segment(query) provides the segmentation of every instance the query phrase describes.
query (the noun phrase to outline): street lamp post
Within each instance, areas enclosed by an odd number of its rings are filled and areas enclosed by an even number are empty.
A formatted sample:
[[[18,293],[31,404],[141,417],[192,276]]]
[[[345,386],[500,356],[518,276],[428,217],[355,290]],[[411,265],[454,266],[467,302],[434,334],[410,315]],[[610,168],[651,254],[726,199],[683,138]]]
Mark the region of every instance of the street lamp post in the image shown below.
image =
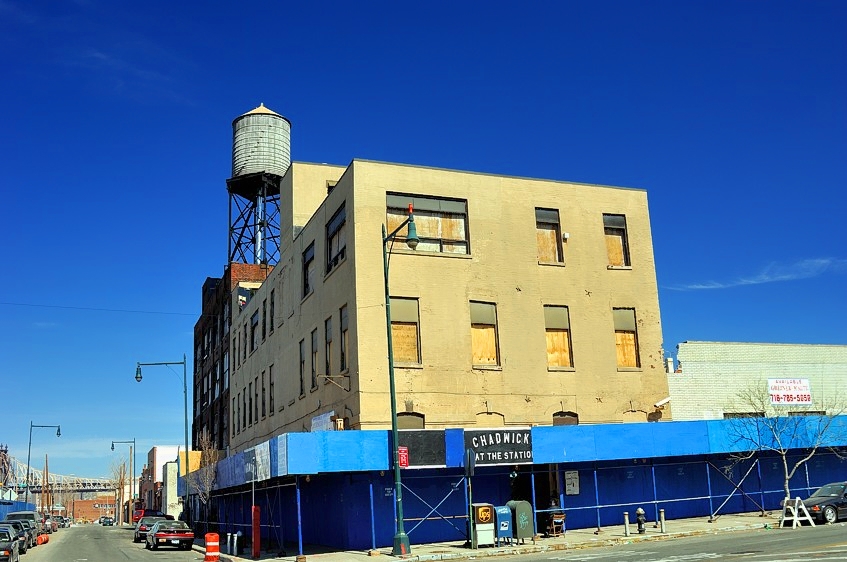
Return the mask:
[[[129,518],[128,522],[132,523],[132,517],[134,508],[135,494],[135,476],[136,466],[135,458],[137,454],[136,440],[134,437],[133,440],[116,441],[112,441],[111,446],[111,450],[114,451],[116,443],[121,444],[131,444],[130,453],[131,491],[130,506],[128,511]],[[123,494],[123,489],[120,493]]]
[[[392,555],[399,556],[410,554],[410,543],[409,538],[404,529],[401,475],[399,459],[398,423],[395,384],[393,346],[390,308],[388,243],[393,241],[399,232],[408,225],[408,232],[406,238],[406,244],[410,249],[415,250],[419,242],[414,221],[413,208],[410,203],[408,217],[387,236],[385,224],[382,228],[382,244],[384,268],[385,302],[390,393],[392,439],[393,443],[393,459],[396,512],[396,533],[394,537]]]
[[[31,455],[32,433],[33,428],[57,428],[56,436],[60,438],[61,434],[60,425],[35,425],[31,421],[29,433],[29,439],[27,463],[26,486],[25,499],[24,503],[28,503],[28,499],[30,484],[30,469]],[[44,484],[42,481],[42,494]]]
[[[186,356],[184,353],[182,362],[171,362],[137,363],[136,375],[135,376],[136,381],[140,383],[142,379],[142,366],[159,366],[182,365],[183,369],[184,414],[185,434],[185,480],[186,492],[183,508],[185,521],[190,521],[189,514],[190,483],[189,472],[190,465],[189,458],[189,440],[188,417],[187,384],[187,363]]]

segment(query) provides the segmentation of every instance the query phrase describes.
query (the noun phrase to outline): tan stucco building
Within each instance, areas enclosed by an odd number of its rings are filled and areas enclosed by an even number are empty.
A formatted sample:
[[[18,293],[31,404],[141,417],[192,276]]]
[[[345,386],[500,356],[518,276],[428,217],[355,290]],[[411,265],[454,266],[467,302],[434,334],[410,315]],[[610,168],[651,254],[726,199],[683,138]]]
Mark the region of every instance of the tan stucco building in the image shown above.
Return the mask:
[[[390,231],[406,219],[411,203],[419,244],[414,251],[405,244],[406,227],[389,243],[390,287],[396,391],[400,427],[436,428],[547,425],[562,423],[608,423],[658,420],[663,412],[652,405],[669,396],[664,367],[657,285],[646,192],[642,190],[503,176],[360,160],[355,160],[347,167],[292,162],[280,183],[281,257],[262,282],[238,282],[231,293],[231,325],[225,328],[228,348],[224,377],[228,393],[228,436],[231,450],[242,450],[280,433],[330,429],[389,429],[390,411],[382,225]]]

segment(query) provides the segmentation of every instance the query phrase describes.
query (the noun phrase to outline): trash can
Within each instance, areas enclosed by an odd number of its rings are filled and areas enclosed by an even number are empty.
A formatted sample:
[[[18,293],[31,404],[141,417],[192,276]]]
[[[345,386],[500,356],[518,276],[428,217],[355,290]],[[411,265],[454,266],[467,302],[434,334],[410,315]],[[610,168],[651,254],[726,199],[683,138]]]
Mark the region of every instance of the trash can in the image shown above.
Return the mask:
[[[496,522],[495,531],[496,546],[499,547],[502,539],[504,544],[511,544],[513,536],[512,529],[512,514],[511,509],[507,506],[497,506],[495,509]]]
[[[480,545],[495,545],[495,529],[496,513],[493,505],[485,503],[473,503],[472,507],[473,538],[472,549]]]
[[[513,500],[506,503],[512,513],[513,531],[513,538],[522,543],[527,538],[533,539],[535,534],[533,513],[531,504],[527,501]]]

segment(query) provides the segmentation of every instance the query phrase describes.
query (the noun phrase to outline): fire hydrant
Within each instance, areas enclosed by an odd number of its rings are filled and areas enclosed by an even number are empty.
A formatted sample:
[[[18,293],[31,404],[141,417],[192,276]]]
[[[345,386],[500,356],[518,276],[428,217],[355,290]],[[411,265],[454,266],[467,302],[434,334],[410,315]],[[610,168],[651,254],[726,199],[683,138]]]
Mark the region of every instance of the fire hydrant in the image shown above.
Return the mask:
[[[637,530],[639,534],[645,534],[645,529],[646,517],[645,512],[642,508],[638,507],[636,511],[636,516]]]

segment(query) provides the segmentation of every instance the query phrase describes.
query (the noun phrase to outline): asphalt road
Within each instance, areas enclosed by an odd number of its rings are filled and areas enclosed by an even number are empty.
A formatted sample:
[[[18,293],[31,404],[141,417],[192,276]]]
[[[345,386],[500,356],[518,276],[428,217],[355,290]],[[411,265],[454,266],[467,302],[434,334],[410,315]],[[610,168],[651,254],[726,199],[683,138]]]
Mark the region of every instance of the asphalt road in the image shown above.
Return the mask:
[[[847,524],[837,524],[812,528],[756,530],[723,533],[690,537],[682,537],[665,540],[655,540],[605,547],[597,547],[578,550],[497,558],[496,560],[530,562],[570,561],[575,562],[689,562],[709,561],[730,562],[797,562],[842,561],[847,560]]]
[[[192,551],[183,551],[167,548],[161,548],[156,551],[147,551],[142,543],[132,543],[133,532],[131,527],[104,527],[97,524],[87,524],[60,529],[51,535],[49,542],[31,549],[20,558],[22,562],[178,562],[202,560],[203,555]]]

